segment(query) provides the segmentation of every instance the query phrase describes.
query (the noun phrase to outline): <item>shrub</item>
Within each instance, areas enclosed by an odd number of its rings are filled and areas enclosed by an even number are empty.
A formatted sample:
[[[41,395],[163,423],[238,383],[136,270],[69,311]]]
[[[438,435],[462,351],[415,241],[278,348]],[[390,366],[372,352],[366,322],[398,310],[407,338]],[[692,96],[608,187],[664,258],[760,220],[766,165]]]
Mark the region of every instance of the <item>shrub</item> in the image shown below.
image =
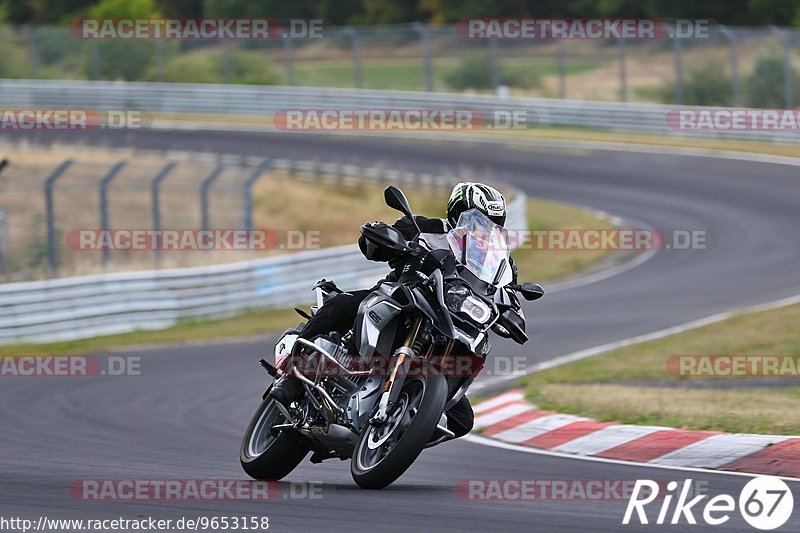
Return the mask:
[[[96,59],[98,63],[99,78],[112,80],[141,81],[153,63],[153,59],[155,52],[155,41],[135,41],[128,40],[124,41],[98,41]],[[92,76],[92,64],[94,60],[91,53],[85,55],[85,72],[87,79]]]
[[[444,78],[446,84],[450,87],[457,90],[474,89],[493,89],[493,70],[491,58],[488,54],[471,56],[464,59],[456,69],[447,74]],[[539,84],[539,77],[533,73],[529,76],[523,76],[519,73],[507,71],[500,68],[500,85],[519,87],[531,87]]]
[[[689,70],[684,79],[684,103],[688,105],[715,106],[729,106],[732,102],[732,83],[723,66],[719,62],[709,61],[702,67]],[[677,91],[675,83],[671,83],[664,87],[661,93],[662,100],[666,103],[673,103],[677,101]]]
[[[197,50],[172,57],[165,64],[164,71],[165,81],[172,82],[201,83],[220,83],[224,82],[221,50],[215,49]],[[273,85],[280,83],[280,77],[270,67],[264,54],[257,51],[239,50],[232,50],[228,57],[228,65],[231,83]],[[151,71],[147,77],[155,80],[155,72]]]
[[[26,47],[25,38],[15,34],[10,27],[0,28],[0,51],[0,78],[25,78],[30,76],[30,65],[28,60]]]
[[[123,40],[124,41],[100,41],[96,44],[98,67],[100,77],[106,79],[121,79],[129,81],[141,80],[153,62],[155,44],[151,41],[145,41]],[[102,19],[123,18],[153,19],[160,18],[161,14],[156,8],[154,0],[101,0],[90,8],[88,12],[90,17]],[[88,53],[85,69],[88,78],[92,76],[92,56]]]
[[[748,105],[752,107],[769,108],[782,108],[785,104],[784,59],[777,55],[764,55],[759,58],[753,71],[747,79],[745,86]],[[800,90],[800,76],[796,70],[792,69],[791,74],[793,79],[792,84],[795,91]]]

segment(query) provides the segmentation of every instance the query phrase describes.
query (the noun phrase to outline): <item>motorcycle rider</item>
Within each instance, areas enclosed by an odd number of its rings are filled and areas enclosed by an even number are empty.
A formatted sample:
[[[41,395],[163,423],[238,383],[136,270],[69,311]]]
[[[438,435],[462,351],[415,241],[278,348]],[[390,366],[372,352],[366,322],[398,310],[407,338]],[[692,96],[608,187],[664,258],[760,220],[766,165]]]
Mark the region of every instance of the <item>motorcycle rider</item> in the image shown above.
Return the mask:
[[[421,238],[431,248],[448,247],[444,237],[451,229],[455,228],[461,214],[469,209],[477,209],[499,226],[504,226],[506,217],[506,203],[504,197],[497,189],[481,183],[461,182],[453,188],[446,208],[446,219],[427,218],[422,216],[415,216],[415,221],[421,233]],[[360,304],[374,288],[340,293],[331,297],[306,324],[299,337],[309,340],[335,332],[342,336],[353,327]],[[473,427],[474,413],[468,400],[465,396],[446,412],[447,427],[457,438],[467,434]],[[390,250],[381,248],[369,241],[362,235],[359,239],[359,247],[368,260],[388,262],[393,270],[384,280],[396,282],[406,263]],[[275,383],[269,395],[287,407],[301,397],[304,389],[297,377],[284,376]],[[408,217],[404,216],[392,224],[408,240],[415,238],[417,233],[416,227]],[[515,284],[517,276],[516,266],[512,260],[511,265]]]

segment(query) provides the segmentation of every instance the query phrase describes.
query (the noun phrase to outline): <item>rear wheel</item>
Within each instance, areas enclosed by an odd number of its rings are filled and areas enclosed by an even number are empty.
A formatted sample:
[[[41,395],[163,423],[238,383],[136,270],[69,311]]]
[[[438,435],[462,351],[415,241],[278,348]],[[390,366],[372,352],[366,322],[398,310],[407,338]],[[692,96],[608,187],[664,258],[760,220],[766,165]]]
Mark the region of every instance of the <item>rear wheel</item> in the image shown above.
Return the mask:
[[[275,401],[268,395],[258,408],[249,425],[243,438],[240,450],[240,461],[243,468],[250,477],[260,480],[277,480],[281,479],[293,471],[307,454],[309,450],[289,434],[280,433],[276,436],[272,434],[271,429],[273,425],[287,423],[286,419],[277,406]]]
[[[398,400],[388,414],[387,422],[379,426],[367,425],[356,444],[351,463],[351,473],[354,480],[361,488],[377,489],[384,488],[396,480],[411,466],[430,439],[442,414],[447,394],[446,380],[441,375],[430,375],[426,377],[416,377],[407,378],[403,385]]]

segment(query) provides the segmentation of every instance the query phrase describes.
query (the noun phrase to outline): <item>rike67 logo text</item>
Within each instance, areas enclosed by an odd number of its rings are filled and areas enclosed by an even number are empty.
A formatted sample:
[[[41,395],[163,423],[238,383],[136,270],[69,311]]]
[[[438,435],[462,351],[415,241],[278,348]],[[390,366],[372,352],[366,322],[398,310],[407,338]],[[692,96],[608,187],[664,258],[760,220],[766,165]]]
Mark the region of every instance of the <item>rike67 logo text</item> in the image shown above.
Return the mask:
[[[743,487],[737,502],[732,495],[719,494],[700,504],[708,496],[704,494],[699,495],[693,494],[691,479],[686,479],[681,486],[677,481],[670,481],[666,486],[666,494],[659,494],[659,489],[664,485],[652,480],[637,480],[627,506],[622,523],[626,525],[632,523],[649,524],[652,519],[652,512],[649,520],[645,507],[659,499],[660,509],[657,502],[652,508],[659,508],[654,524],[698,524],[695,513],[699,514],[705,524],[715,526],[722,525],[729,521],[737,509],[745,521],[753,527],[760,530],[773,530],[785,524],[792,514],[794,505],[792,492],[787,484],[779,478],[762,476],[754,478]]]

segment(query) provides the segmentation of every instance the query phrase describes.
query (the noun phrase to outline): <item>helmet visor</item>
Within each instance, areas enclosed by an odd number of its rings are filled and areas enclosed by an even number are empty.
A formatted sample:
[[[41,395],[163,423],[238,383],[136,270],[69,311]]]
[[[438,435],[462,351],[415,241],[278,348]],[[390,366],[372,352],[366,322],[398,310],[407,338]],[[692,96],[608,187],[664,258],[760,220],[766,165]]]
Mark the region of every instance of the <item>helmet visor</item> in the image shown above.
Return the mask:
[[[499,226],[505,226],[506,219],[506,215],[498,215],[494,216],[488,216],[489,219],[493,222]]]

